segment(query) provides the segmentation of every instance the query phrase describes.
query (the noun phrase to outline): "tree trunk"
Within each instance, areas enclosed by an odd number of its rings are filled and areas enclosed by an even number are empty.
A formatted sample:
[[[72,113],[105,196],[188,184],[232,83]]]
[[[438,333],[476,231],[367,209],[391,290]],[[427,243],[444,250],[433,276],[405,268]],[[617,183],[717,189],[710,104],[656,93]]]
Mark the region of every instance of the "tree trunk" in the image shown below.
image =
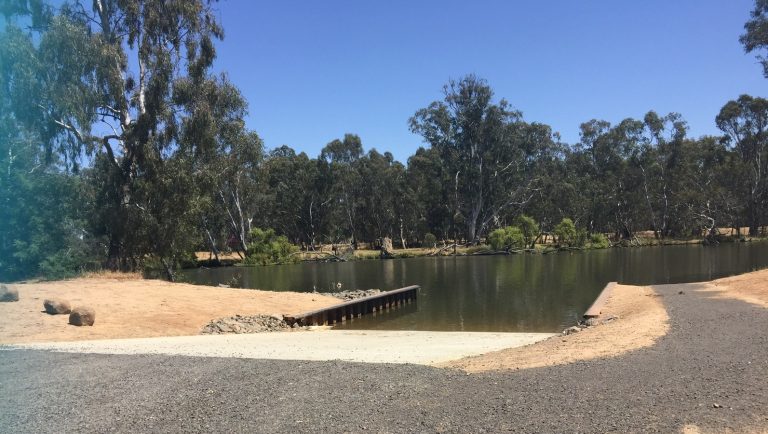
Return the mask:
[[[175,282],[175,276],[172,268],[165,258],[160,258],[162,264],[165,270],[168,281],[173,282]]]

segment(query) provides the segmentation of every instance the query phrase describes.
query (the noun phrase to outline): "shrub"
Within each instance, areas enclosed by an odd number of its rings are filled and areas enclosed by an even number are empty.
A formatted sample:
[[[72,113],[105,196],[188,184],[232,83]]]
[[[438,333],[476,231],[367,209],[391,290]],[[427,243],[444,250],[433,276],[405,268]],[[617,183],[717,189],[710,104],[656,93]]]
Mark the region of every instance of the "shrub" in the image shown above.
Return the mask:
[[[576,244],[577,238],[577,232],[574,222],[569,218],[564,218],[561,222],[556,225],[553,232],[557,238],[558,244],[568,246],[572,246]]]
[[[243,262],[246,264],[256,264],[265,265],[287,263],[296,261],[297,257],[292,254],[298,251],[298,247],[292,245],[286,237],[276,235],[274,229],[265,229],[255,228],[250,232],[251,242],[248,244],[246,257]]]
[[[516,226],[507,226],[509,227],[496,229],[489,234],[487,241],[494,250],[508,250],[512,248],[523,248],[525,245],[525,239],[522,230]]]
[[[430,248],[435,248],[436,246],[437,240],[435,236],[431,233],[426,233],[424,236],[424,246]]]
[[[539,234],[539,226],[535,220],[531,217],[524,215],[520,215],[517,219],[517,225],[522,232],[525,247],[531,247],[535,241]]]
[[[600,233],[593,233],[590,237],[590,247],[598,249],[606,248],[610,247],[610,242],[604,234]]]

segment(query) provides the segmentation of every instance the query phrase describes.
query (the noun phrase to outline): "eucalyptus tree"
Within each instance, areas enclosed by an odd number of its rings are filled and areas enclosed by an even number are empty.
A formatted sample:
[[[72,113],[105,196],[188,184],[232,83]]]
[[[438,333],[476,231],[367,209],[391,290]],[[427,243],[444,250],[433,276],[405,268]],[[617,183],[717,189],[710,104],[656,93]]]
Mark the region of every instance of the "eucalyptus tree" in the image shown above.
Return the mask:
[[[639,139],[639,149],[632,157],[632,165],[639,169],[642,182],[642,195],[648,218],[648,227],[652,229],[657,238],[664,237],[671,235],[671,221],[675,206],[674,195],[680,188],[678,170],[681,164],[680,155],[680,148],[686,135],[687,124],[678,113],[671,113],[663,117],[650,110],[643,118],[642,129]]]
[[[406,176],[408,189],[413,192],[414,201],[412,210],[414,222],[420,234],[431,233],[444,240],[450,237],[455,237],[456,233],[454,214],[456,209],[454,191],[448,169],[442,165],[437,149],[420,147],[408,160]]]
[[[529,164],[536,161],[536,154],[542,146],[541,141],[548,142],[552,140],[550,131],[546,130],[543,135],[529,135],[530,129],[536,127],[523,122],[521,112],[512,109],[506,100],[493,103],[493,91],[485,81],[473,75],[469,75],[459,80],[451,80],[444,88],[444,100],[434,102],[417,112],[410,120],[410,127],[413,132],[421,135],[430,146],[438,151],[442,163],[450,173],[455,197],[454,219],[463,222],[467,239],[474,243],[503,212],[513,208],[520,208],[532,198],[537,179]]]
[[[264,148],[262,140],[255,132],[237,129],[227,134],[210,162],[201,169],[211,176],[209,190],[218,200],[212,202],[213,207],[212,212],[222,214],[227,224],[229,245],[242,256],[246,254],[252,229],[257,226],[253,224],[258,213],[266,214],[268,205],[264,188]],[[206,196],[205,191],[200,196]]]
[[[727,142],[734,149],[740,160],[742,170],[735,172],[732,176],[742,175],[743,186],[742,191],[746,190],[743,200],[746,202],[748,224],[751,236],[757,235],[759,226],[764,224],[766,195],[768,180],[768,99],[746,95],[741,95],[738,99],[727,102],[722,108],[716,119],[717,127],[724,132]]]
[[[368,180],[361,179],[358,168],[359,161],[363,156],[363,147],[359,136],[352,134],[345,134],[343,140],[336,139],[329,143],[322,149],[319,159],[321,176],[327,177],[331,187],[327,191],[329,203],[329,216],[330,220],[328,237],[330,241],[334,243],[346,238],[350,240],[355,247],[359,237],[360,224],[360,211],[362,196],[362,184]]]
[[[65,3],[46,25],[25,32],[13,24],[7,25],[6,32],[16,54],[12,66],[3,69],[10,77],[15,121],[37,134],[45,152],[60,155],[71,167],[84,156],[97,163],[103,194],[100,200],[108,210],[100,214],[108,220],[99,223],[108,240],[107,266],[113,268],[129,265],[131,258],[140,258],[149,253],[171,261],[190,244],[183,222],[197,222],[195,200],[169,200],[175,195],[194,196],[198,158],[216,150],[227,129],[238,127],[245,110],[245,103],[235,88],[223,77],[213,77],[208,72],[215,57],[214,41],[224,35],[208,0],[131,1],[113,0]]]
[[[740,36],[740,41],[744,46],[746,52],[748,53],[759,50],[762,51],[768,49],[768,0],[755,0],[755,5],[750,15],[750,19],[744,25],[746,32]],[[759,54],[758,58],[763,67],[764,76],[768,79],[768,59]]]
[[[303,152],[298,154],[288,146],[282,146],[271,151],[265,162],[266,182],[263,189],[269,194],[268,208],[265,212],[268,220],[263,223],[265,226],[272,227],[295,243],[304,243],[311,249],[324,228],[325,215],[329,201],[323,198],[325,181],[319,178],[318,160],[311,159]]]

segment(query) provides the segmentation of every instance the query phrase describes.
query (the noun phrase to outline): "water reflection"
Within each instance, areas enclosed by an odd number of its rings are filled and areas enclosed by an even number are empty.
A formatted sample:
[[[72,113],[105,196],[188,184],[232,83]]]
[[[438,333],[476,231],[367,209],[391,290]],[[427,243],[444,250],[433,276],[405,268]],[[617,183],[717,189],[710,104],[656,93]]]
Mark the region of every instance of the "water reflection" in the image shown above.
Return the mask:
[[[362,318],[344,326],[348,328],[382,329],[493,331],[556,331],[576,321],[608,281],[643,285],[647,284],[701,281],[768,267],[768,243],[733,243],[711,248],[696,245],[607,250],[539,255],[420,258],[397,260],[372,260],[342,263],[320,263],[262,267],[235,267],[186,271],[182,276],[183,280],[201,284],[238,283],[240,287],[280,290],[331,292],[341,282],[343,289],[393,289],[413,284],[422,285],[417,306],[411,309],[372,318]]]

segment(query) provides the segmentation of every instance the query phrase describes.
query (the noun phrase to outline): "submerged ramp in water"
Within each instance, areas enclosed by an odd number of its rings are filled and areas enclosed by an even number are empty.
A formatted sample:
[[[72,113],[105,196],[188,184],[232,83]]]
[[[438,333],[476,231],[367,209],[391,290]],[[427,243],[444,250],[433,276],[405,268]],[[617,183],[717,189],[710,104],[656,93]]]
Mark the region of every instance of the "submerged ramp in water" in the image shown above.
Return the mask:
[[[0,350],[25,349],[47,350],[59,352],[108,354],[156,354],[207,357],[226,357],[260,359],[322,361],[333,360],[373,363],[421,364],[430,365],[504,349],[532,344],[555,335],[546,333],[435,332],[415,331],[359,331],[319,330],[248,334],[216,335],[130,339],[121,339],[52,343],[26,344],[10,346],[0,346]]]

